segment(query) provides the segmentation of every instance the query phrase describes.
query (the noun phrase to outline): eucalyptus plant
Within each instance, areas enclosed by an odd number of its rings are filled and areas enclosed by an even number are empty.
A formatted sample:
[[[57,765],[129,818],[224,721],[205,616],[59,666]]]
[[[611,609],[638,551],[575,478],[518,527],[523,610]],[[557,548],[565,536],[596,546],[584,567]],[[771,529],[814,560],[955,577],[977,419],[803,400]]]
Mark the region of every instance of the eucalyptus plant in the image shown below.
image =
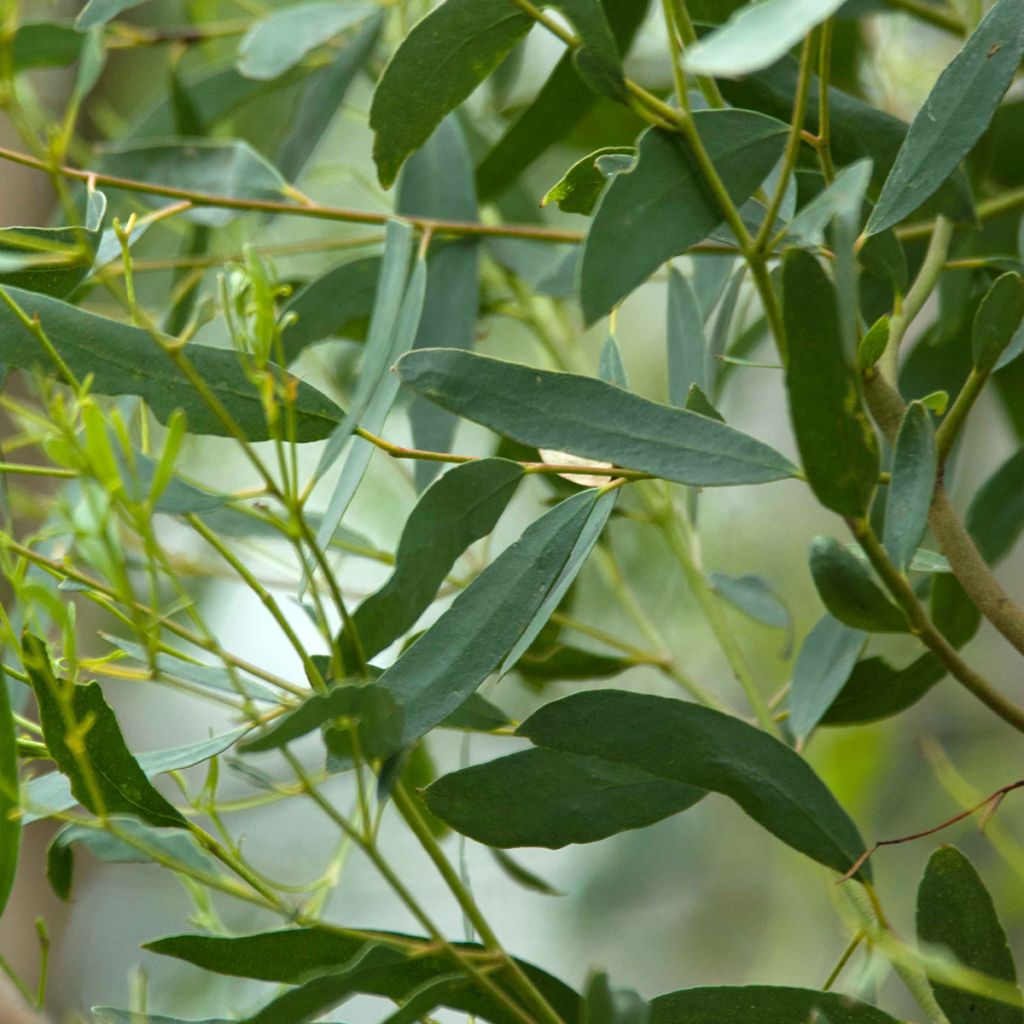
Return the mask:
[[[285,5],[89,0],[72,20],[37,20],[37,6],[6,0],[0,32],[0,103],[21,142],[0,157],[44,175],[57,199],[54,225],[0,231],[0,356],[4,385],[0,735],[0,908],[11,892],[23,830],[43,818],[58,823],[46,860],[52,889],[70,899],[76,857],[153,864],[182,880],[197,926],[144,947],[214,974],[278,983],[244,1021],[283,1024],[319,1019],[358,993],[387,997],[386,1024],[427,1021],[446,1008],[499,1024],[883,1024],[898,1019],[843,970],[859,951],[892,967],[930,1024],[1022,1024],[1024,1004],[997,909],[970,860],[932,835],[977,811],[989,817],[1016,780],[954,818],[871,845],[804,755],[815,732],[895,717],[942,687],[961,687],[1005,724],[1007,772],[1024,705],[962,652],[982,622],[1024,655],[1024,609],[993,572],[1024,528],[1024,102],[1010,91],[1024,56],[1024,0],[759,0],[741,7],[733,0],[313,0]],[[734,802],[757,827],[816,863],[836,894],[837,920],[804,922],[850,942],[830,977],[792,986],[692,987],[646,999],[596,965],[565,981],[507,949],[452,855],[451,831],[490,848],[519,883],[543,888],[506,850],[590,843],[682,813],[715,793]],[[785,598],[763,577],[708,572],[699,553],[706,489],[778,483],[809,492],[831,518],[829,535],[805,538],[819,619],[795,644],[785,687],[771,693],[734,611],[771,628],[792,628]],[[222,790],[229,770],[248,782],[252,804],[308,802],[337,830],[337,852],[308,886],[285,885],[251,863]],[[638,534],[683,582],[734,679],[701,679],[640,606],[609,537]],[[227,710],[232,727],[184,747],[132,751],[107,696],[124,679],[143,695],[159,684]],[[909,125],[883,107],[869,34],[889,19],[952,55]],[[214,573],[250,589],[294,658],[295,673],[275,671],[222,635],[201,596]],[[361,851],[418,924],[415,935],[354,926],[328,909],[349,849]],[[981,396],[1011,424],[1018,450],[965,500],[946,491],[965,429]],[[667,296],[660,393],[640,394],[626,378],[631,332],[618,330],[618,307],[638,289]],[[386,815],[403,821],[467,921],[468,938],[445,935],[392,857],[379,827]],[[392,551],[356,531],[350,509],[380,462],[400,468],[414,501]],[[729,389],[769,362],[784,387],[760,392],[793,426],[790,456],[723,418]],[[914,839],[923,864],[914,943],[887,913],[872,880],[890,843]],[[339,148],[320,145],[341,112],[372,152],[378,183],[359,180],[361,152],[339,158],[368,203],[360,209],[319,202]],[[429,752],[447,733],[486,734],[509,752],[438,776]],[[527,363],[476,350],[490,323],[514,318],[537,344]],[[203,452],[245,464],[255,486],[218,490],[195,479]],[[116,84],[143,67],[160,80],[156,98],[134,110],[111,107]],[[551,35],[563,52],[538,90],[519,89],[537,34]],[[647,646],[610,631],[587,594],[596,591],[639,621]],[[236,935],[220,916],[236,901],[276,917],[275,930]],[[171,1022],[136,1005],[91,1011],[101,1022]],[[527,684],[531,709],[522,719],[502,707],[506,677]],[[359,596],[351,578],[364,562],[382,565],[381,584]],[[28,1001],[45,1006],[45,942],[39,993],[1,963]],[[914,657],[901,665],[877,634],[902,636]],[[606,338],[598,365],[578,342],[591,329]],[[67,68],[59,110],[45,72]],[[613,677],[646,665],[640,687]],[[627,60],[638,39],[658,60]],[[373,85],[368,115],[351,97]]]

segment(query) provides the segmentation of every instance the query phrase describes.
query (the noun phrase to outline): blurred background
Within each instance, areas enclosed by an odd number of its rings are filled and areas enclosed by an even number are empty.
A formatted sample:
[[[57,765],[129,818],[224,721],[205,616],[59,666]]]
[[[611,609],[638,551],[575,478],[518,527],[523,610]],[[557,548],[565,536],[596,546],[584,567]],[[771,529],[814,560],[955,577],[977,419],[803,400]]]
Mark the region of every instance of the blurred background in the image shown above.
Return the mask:
[[[450,836],[444,841],[509,950],[579,986],[592,967],[647,996],[699,984],[773,983],[820,987],[848,941],[831,878],[824,870],[771,839],[724,799],[712,797],[677,818],[585,847],[513,851],[516,859],[560,892],[549,896],[519,887],[479,845]],[[225,1017],[251,1010],[271,991],[267,985],[214,977],[139,951],[140,942],[190,928],[190,897],[168,874],[148,865],[104,865],[80,854],[73,900],[62,905],[48,891],[43,868],[51,824],[30,826],[14,898],[0,925],[0,952],[30,979],[39,960],[34,919],[44,916],[52,943],[49,1008],[53,1020],[74,1020],[96,1004],[124,1005],[145,985],[150,1009],[183,1017]],[[929,827],[1020,774],[1019,737],[947,679],[899,718],[859,728],[818,730],[806,755],[871,841]],[[842,536],[842,523],[819,508],[803,484],[793,482],[702,493],[699,523],[705,569],[767,578],[790,611],[793,629],[772,629],[729,611],[764,692],[786,684],[800,641],[822,612],[805,563],[809,540],[819,531]],[[680,575],[648,527],[614,519],[607,544],[636,601],[684,670],[737,707],[742,704],[729,670]],[[912,935],[914,892],[928,855],[940,841],[953,842],[975,859],[1019,951],[1024,940],[1024,806],[1011,796],[985,837],[968,821],[941,837],[883,851],[875,861],[880,894],[898,932]],[[897,13],[877,13],[837,30],[850,82],[873,102],[909,119],[956,47],[951,38]],[[83,116],[77,159],[88,165],[88,144],[114,135],[167,95],[169,59],[185,74],[231,56],[230,43],[215,42],[173,53],[147,48],[112,59]],[[388,212],[394,199],[376,186],[366,119],[373,83],[364,75],[351,91],[299,186],[318,201]],[[250,859],[279,880],[301,882],[316,875],[337,849],[337,833],[309,804],[292,800],[229,815]],[[105,682],[133,751],[197,740],[229,724],[220,709],[169,690]],[[243,586],[214,576],[197,580],[203,610],[225,646],[282,675],[298,677],[299,666],[264,610]],[[616,333],[634,390],[664,401],[665,282],[662,277],[634,293],[619,313]],[[734,371],[720,403],[728,421],[795,456],[777,369],[745,366]],[[408,468],[378,456],[345,522],[381,548],[392,551],[415,496]],[[417,930],[365,861],[350,855],[326,915],[344,925]],[[1000,407],[985,398],[962,446],[951,487],[961,505],[1017,443]],[[461,916],[421,851],[388,815],[383,847],[437,920],[456,938],[465,931]],[[213,244],[226,260],[248,240],[285,245],[367,234],[356,226],[239,217]],[[601,104],[570,144],[552,149],[526,174],[527,191],[538,201],[570,164],[590,150],[602,116],[617,141],[629,142],[637,125]],[[561,52],[558,44],[535,31],[511,88],[500,98],[485,86],[470,102],[498,123],[531,98]],[[647,649],[651,640],[611,594],[605,564],[590,560],[573,615]],[[47,224],[53,201],[43,176],[0,162],[0,214],[3,224]],[[252,486],[251,473],[229,441],[189,439],[180,470],[223,491]],[[530,362],[546,361],[530,331],[498,311],[481,317],[478,350]],[[156,0],[127,13],[141,27],[239,16],[250,6],[203,0],[187,7]],[[430,740],[440,771],[513,750],[517,740],[443,733]],[[966,657],[1019,699],[1021,671],[1008,646],[983,626]],[[859,952],[838,988],[869,995],[880,985],[886,1008],[914,1016],[898,982]],[[630,73],[648,85],[666,84],[665,40],[657,17],[641,32],[629,62]],[[360,348],[342,338],[309,352],[298,371],[319,381],[350,378]],[[287,98],[242,109],[225,131],[260,146],[288,117]],[[509,714],[520,718],[539,702],[571,691],[572,683],[551,686],[540,696],[513,675],[484,690]],[[282,549],[254,550],[305,637],[314,635],[301,609],[284,597],[296,570]],[[545,492],[538,484],[507,512],[488,548],[497,552],[537,513]],[[375,564],[351,556],[343,562],[342,583],[353,597],[368,593],[385,575]],[[339,261],[337,253],[275,257],[281,280],[303,279]],[[249,932],[279,924],[256,910],[218,900],[216,907],[229,928]],[[679,692],[656,670],[636,667],[607,685],[659,693]],[[161,536],[183,557],[212,561],[189,532],[164,523]],[[176,245],[174,222],[138,243],[137,258],[163,254]],[[575,340],[579,358],[594,371],[607,328],[601,325]],[[153,272],[142,281],[142,301],[160,309],[172,273]],[[59,110],[69,79],[62,71],[38,75],[43,96]],[[379,1018],[383,1006],[365,998],[332,1015],[356,1023]],[[491,443],[480,430],[462,426],[455,450],[484,453]],[[909,641],[886,639],[871,646],[905,662],[918,653]],[[226,767],[224,794],[239,799],[253,792],[248,779]],[[999,575],[1012,593],[1019,593],[1020,550],[1004,562]],[[402,443],[409,429],[401,406],[388,424],[387,436]],[[350,781],[338,776],[327,790],[344,807],[350,799]],[[752,317],[751,297],[743,292],[732,329]],[[97,287],[88,305],[114,315],[116,308]],[[82,622],[83,638],[104,625],[91,611]],[[68,11],[41,3],[31,13],[47,19]],[[211,344],[224,341],[216,320],[200,336]],[[0,144],[21,147],[0,117]],[[585,221],[555,212],[550,219],[582,229]],[[306,470],[315,467],[318,446],[303,448]],[[771,364],[776,356],[764,345],[750,357]],[[216,288],[216,267],[199,286],[205,295]],[[484,291],[494,288],[495,271],[484,266]]]

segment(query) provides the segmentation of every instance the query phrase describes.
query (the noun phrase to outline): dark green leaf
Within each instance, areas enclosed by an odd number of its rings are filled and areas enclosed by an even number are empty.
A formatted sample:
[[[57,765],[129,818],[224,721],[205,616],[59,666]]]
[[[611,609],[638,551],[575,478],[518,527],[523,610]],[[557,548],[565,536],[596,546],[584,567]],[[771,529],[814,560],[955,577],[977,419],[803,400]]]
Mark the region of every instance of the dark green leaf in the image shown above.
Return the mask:
[[[966,515],[967,527],[985,561],[991,564],[999,562],[1012,548],[1024,527],[1024,448],[1006,460],[977,491]]]
[[[896,443],[886,505],[884,537],[885,546],[891,560],[901,572],[909,566],[926,530],[937,471],[937,455],[934,430],[930,414],[920,402],[913,402],[908,406]]]
[[[440,586],[458,559],[472,543],[490,534],[516,489],[524,471],[518,464],[501,459],[484,459],[457,466],[442,476],[426,490],[407,520],[396,553],[394,571],[386,583],[359,606],[353,613],[365,656],[371,658],[409,630],[434,599]],[[351,650],[343,633],[343,653],[347,664]]]
[[[444,775],[426,790],[424,797],[431,812],[460,832],[490,846],[500,848],[530,846],[560,848],[571,843],[590,843],[629,829],[642,828],[689,808],[705,796],[704,790],[652,774],[626,764],[537,747]]]
[[[597,320],[649,277],[665,260],[683,253],[710,234],[724,220],[719,207],[708,191],[681,136],[652,128],[640,138],[638,162],[632,171],[617,175],[600,199],[584,246],[580,283],[584,317],[588,324]],[[782,153],[787,126],[771,118],[745,110],[697,111],[693,116],[705,147],[734,203],[744,203],[768,174]]]
[[[60,772],[68,778],[73,796],[95,814],[129,814],[157,827],[186,827],[186,820],[152,785],[126,745],[115,717],[96,683],[81,685],[60,681],[54,675],[44,642],[27,633],[22,642],[22,658],[36,697],[46,745]],[[78,729],[83,752],[77,757],[68,742],[69,729]]]
[[[595,378],[542,370],[455,350],[436,349],[410,352],[399,361],[398,373],[404,383],[442,406],[524,444],[563,451],[649,473],[680,482],[708,486],[772,481],[793,475],[794,469],[782,455],[755,439],[707,417],[654,403]]]
[[[308,2],[289,5],[255,21],[240,41],[236,61],[239,72],[249,78],[266,80],[276,78],[297,64],[312,50],[327,43],[330,39],[376,13],[376,5],[364,3],[337,4],[334,0],[314,0]]]
[[[687,393],[685,407],[688,411],[725,423],[725,419],[713,404],[702,389],[695,384],[691,384]]]
[[[834,703],[853,671],[867,638],[864,633],[847,626],[826,613],[818,622],[806,637],[794,664],[789,702],[790,712],[789,724],[796,736],[802,738],[808,736]]]
[[[557,183],[549,189],[543,198],[541,205],[545,206],[554,201],[563,212],[577,213],[590,216],[609,178],[598,165],[599,158],[615,155],[626,158],[626,164],[619,169],[625,170],[635,160],[636,150],[632,147],[605,147],[595,151],[573,164]]]
[[[314,973],[344,965],[366,948],[366,936],[341,929],[303,928],[231,938],[181,935],[160,939],[145,946],[152,952],[181,959],[209,971],[225,975],[294,984],[301,983]],[[440,954],[406,955],[387,968],[365,971],[361,977],[353,971],[350,992],[360,992],[403,1000],[423,984],[451,972],[451,961]],[[523,971],[565,1021],[578,1018],[580,997],[561,981],[531,965],[518,960]],[[510,1024],[518,1019],[488,994],[470,986],[453,993],[448,1006],[485,1018],[497,1024]],[[381,946],[394,939],[395,948],[410,948],[410,954],[429,944],[429,940],[386,932],[374,932],[374,937]],[[455,942],[455,947],[479,952],[480,946]]]
[[[406,162],[398,183],[397,210],[401,214],[471,222],[478,220],[472,159],[456,115],[447,116],[423,147]],[[424,303],[413,347],[424,348],[440,345],[470,349],[475,339],[479,300],[479,241],[472,239],[461,239],[433,247],[429,255]],[[457,424],[456,417],[430,403],[416,397],[409,410],[414,444],[421,449],[446,452],[451,447]],[[418,459],[413,465],[418,489],[423,489],[435,476],[441,464]]]
[[[686,407],[690,387],[696,385],[705,395],[710,389],[707,346],[704,329],[704,317],[696,295],[688,279],[671,267],[669,274],[666,336],[669,403],[674,406]]]
[[[947,947],[962,965],[1015,988],[1017,979],[1013,958],[990,895],[972,864],[955,847],[943,846],[931,856],[918,890],[917,909],[917,934],[920,942]],[[936,1000],[952,1024],[1021,1024],[1024,1020],[1024,1005],[1018,989],[1015,1005],[931,981]]]
[[[284,201],[287,183],[278,170],[244,141],[227,139],[187,138],[110,144],[102,148],[102,170],[109,174],[150,184],[234,199]],[[219,208],[197,208],[189,212],[190,219],[209,226],[222,226],[237,214],[232,210]],[[165,206],[170,200],[146,195],[146,202]]]
[[[6,904],[12,889],[19,856],[22,822],[17,815],[20,808],[17,748],[17,733],[14,721],[6,677],[0,665],[0,916]]]
[[[235,1024],[237,1023],[223,1018],[197,1020],[184,1020],[159,1014],[141,1014],[133,1010],[128,1010],[105,1006],[92,1007],[91,1013],[94,1020],[100,1024]]]
[[[157,829],[147,826],[132,818],[112,818],[109,823],[144,849],[109,831],[92,826],[69,824],[59,831],[47,849],[47,877],[55,893],[64,901],[70,898],[73,880],[74,847],[83,847],[99,860],[110,863],[151,863],[158,855],[163,866],[180,866],[180,870],[214,879],[219,875],[212,860],[201,849],[193,837],[176,829]]]
[[[1001,355],[1014,337],[1024,319],[1024,282],[1017,273],[1010,272],[1002,275],[993,283],[979,305],[974,321],[972,337],[972,346],[974,366],[979,373],[988,373],[995,367]]]
[[[788,350],[786,380],[791,416],[804,470],[812,490],[823,505],[844,516],[861,516],[866,512],[878,483],[879,459],[877,440],[859,400],[856,375],[843,348],[835,292],[827,275],[815,257],[798,249],[787,253],[783,266],[784,317]]]
[[[819,24],[832,16],[845,0],[815,0],[809,3],[804,0],[762,0],[742,6],[724,26],[719,27],[686,50],[684,64],[691,73],[716,77],[736,77],[766,68],[784,56]]]
[[[881,657],[871,657],[858,662],[845,685],[821,720],[822,724],[833,726],[858,724],[880,720],[898,714],[924,697],[946,675],[946,670],[934,655],[927,653],[920,656],[904,668],[895,668]]]
[[[380,677],[379,684],[390,689],[402,706],[405,715],[404,736],[406,743],[423,735],[449,715],[495,671],[532,622],[565,566],[598,500],[594,491],[584,491],[560,503],[525,530],[522,536],[487,567],[455,600],[450,608]]]
[[[101,317],[52,298],[8,287],[4,291],[29,318],[37,316],[49,339],[71,371],[81,378],[92,374],[92,392],[108,395],[136,394],[145,400],[158,419],[165,423],[176,408],[185,410],[190,433],[228,436],[229,431],[147,330]],[[188,361],[230,413],[249,440],[266,440],[270,435],[259,392],[246,375],[235,352],[192,343],[183,351]],[[4,302],[0,302],[0,362],[22,369],[41,368],[50,373],[57,371],[35,336]],[[343,413],[331,400],[306,383],[297,380],[295,411],[297,441],[311,441],[325,438],[343,417]]]
[[[912,123],[866,228],[867,234],[875,234],[898,223],[921,206],[946,181],[983,133],[1011,82],[1024,54],[1024,0],[997,0],[955,58],[944,70]]]
[[[455,729],[485,732],[491,732],[509,725],[511,721],[503,711],[478,693],[473,693],[453,712],[440,723],[440,727]]]
[[[79,58],[85,38],[68,25],[52,22],[30,22],[20,24],[15,31],[12,47],[14,70],[18,72],[36,68],[66,66]]]
[[[838,620],[853,628],[870,632],[906,632],[909,626],[903,613],[874,582],[864,564],[834,538],[819,536],[812,543],[810,553],[811,572],[820,596],[828,611]]]
[[[766,733],[730,715],[679,700],[615,691],[581,693],[547,705],[532,715],[517,731],[538,745],[644,771],[655,777],[721,793],[733,799],[747,814],[782,841],[815,860],[843,874],[865,849],[855,825],[807,763],[788,747]]]
[[[537,685],[551,681],[605,678],[618,674],[634,666],[635,662],[628,658],[600,654],[559,643],[551,647],[540,649],[535,644],[513,664],[511,668],[532,684]]]
[[[505,0],[446,0],[415,25],[394,54],[377,86],[370,114],[370,127],[376,132],[373,153],[381,183],[386,187],[393,184],[405,159],[423,145],[448,113],[455,109],[502,61],[511,48],[525,35],[533,23],[530,16]]]
[[[712,987],[684,990],[657,997],[650,1004],[650,1024],[778,1024],[807,1024],[814,1022],[833,1024],[897,1024],[895,1019],[875,1007],[838,993],[769,986],[747,986],[743,987]]]
[[[526,868],[505,851],[501,849],[491,848],[489,852],[502,871],[512,880],[524,888],[545,895],[558,896],[565,895],[538,875]]]
[[[865,334],[859,343],[856,360],[858,370],[865,370],[875,365],[881,357],[887,347],[890,333],[890,316],[885,315],[875,322]]]

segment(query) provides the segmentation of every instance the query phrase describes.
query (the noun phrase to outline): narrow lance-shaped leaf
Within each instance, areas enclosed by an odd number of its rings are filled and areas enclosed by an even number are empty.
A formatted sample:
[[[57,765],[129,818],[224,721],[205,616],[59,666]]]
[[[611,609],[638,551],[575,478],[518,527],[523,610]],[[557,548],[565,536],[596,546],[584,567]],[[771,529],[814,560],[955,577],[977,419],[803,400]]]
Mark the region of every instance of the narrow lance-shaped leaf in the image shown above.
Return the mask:
[[[937,455],[934,430],[930,412],[919,402],[912,402],[907,410],[897,438],[886,506],[884,541],[890,559],[902,571],[909,566],[927,527],[928,517],[937,470]]]
[[[758,985],[738,987],[707,987],[682,990],[657,997],[650,1002],[650,1024],[708,1024],[727,1021],[731,1024],[882,1024],[897,1024],[896,1019],[875,1007],[840,993]]]
[[[757,0],[740,8],[726,24],[716,29],[685,51],[684,65],[691,73],[716,77],[736,77],[768,67],[782,57],[818,25],[828,19],[841,7],[844,0]]]
[[[982,485],[975,494],[966,517],[967,527],[983,558],[990,564],[998,563],[1012,548],[1024,527],[1024,449],[1009,457]]]
[[[645,771],[653,776],[724,794],[736,802],[746,813],[777,838],[815,860],[843,874],[865,850],[856,826],[807,763],[781,741],[731,715],[679,700],[617,691],[595,691],[572,696],[544,706],[521,725],[518,731],[539,746],[595,758]],[[864,877],[870,877],[866,864],[861,870]]]
[[[696,385],[705,395],[709,390],[708,357],[703,315],[696,295],[687,278],[673,268],[669,272],[666,347],[667,345],[668,391],[670,404],[679,407],[686,407],[690,385]]]
[[[974,367],[980,373],[989,373],[995,367],[1001,355],[1013,339],[1024,319],[1024,283],[1018,273],[1010,272],[1000,276],[991,286],[979,305],[973,325],[972,346]]]
[[[519,464],[500,459],[482,459],[458,466],[443,475],[426,490],[407,520],[396,552],[394,571],[385,584],[355,609],[353,614],[365,656],[371,658],[409,630],[434,599],[439,588],[457,560],[472,543],[490,534],[524,474]],[[347,665],[351,652],[344,630],[339,637]]]
[[[22,823],[18,814],[20,804],[17,753],[17,736],[5,674],[0,665],[0,915],[2,915],[12,889],[19,856]]]
[[[595,378],[542,370],[456,350],[436,349],[410,352],[397,363],[402,382],[446,408],[524,444],[576,454],[680,482],[707,486],[765,482],[789,477],[796,472],[788,460],[767,445],[724,424],[687,411],[657,404]]]
[[[148,331],[93,314],[52,298],[14,288],[4,288],[5,293],[28,318],[37,316],[51,343],[72,372],[81,380],[91,374],[93,392],[105,395],[134,394],[142,398],[161,422],[166,423],[176,408],[185,411],[190,433],[227,436],[230,432]],[[265,440],[271,437],[260,393],[243,371],[236,352],[192,343],[184,351],[185,357],[251,441]],[[324,439],[343,417],[343,411],[322,393],[271,365],[267,369],[294,384],[296,440],[303,442]],[[36,336],[4,301],[0,300],[0,363],[20,369],[41,369],[54,375],[57,370]]]
[[[403,167],[397,190],[397,210],[401,214],[469,222],[478,221],[473,162],[456,114],[444,119],[427,142]],[[475,339],[479,299],[479,240],[463,238],[432,246],[428,259],[426,290],[413,348],[441,346],[470,349]],[[408,412],[415,446],[425,450],[449,451],[458,424],[455,416],[420,398],[414,398]],[[413,464],[417,487],[421,490],[436,476],[441,464],[419,459]]]
[[[917,935],[922,943],[945,946],[962,965],[1002,983],[1002,993],[1015,995],[1014,1004],[931,981],[936,1000],[952,1024],[974,1024],[980,1020],[988,1024],[1021,1024],[1024,1020],[1024,1002],[1018,989],[1014,961],[991,897],[975,869],[963,854],[953,847],[945,846],[936,851],[930,859],[918,890],[917,909]]]
[[[68,779],[75,798],[94,813],[123,813],[136,817],[149,824],[164,827],[186,827],[186,820],[151,784],[126,745],[115,717],[96,682],[82,685],[59,682],[53,672],[45,645],[36,637],[27,634],[23,640],[22,658],[35,694],[46,745],[58,768]],[[68,740],[69,729],[80,730],[81,753],[77,755]]]
[[[984,132],[1024,57],[1024,0],[997,0],[951,63],[944,70],[911,125],[866,228],[867,234],[876,234],[898,223],[921,206],[949,177]]]
[[[588,520],[597,497],[595,491],[585,491],[560,503],[534,523],[458,596],[450,608],[380,677],[379,684],[392,690],[405,713],[404,736],[406,743],[423,735],[449,715],[494,672],[528,627],[561,573]]]
[[[858,396],[856,377],[843,346],[835,294],[831,281],[817,260],[807,253],[795,249],[787,253],[783,266],[783,300],[787,349],[786,383],[791,416],[804,470],[811,488],[824,506],[842,515],[858,517],[865,514],[878,482],[879,460],[877,441]]]
[[[617,764],[597,758],[537,747],[444,775],[424,792],[429,811],[459,832],[489,846],[501,848],[535,846],[557,849],[572,843],[590,843],[626,830],[644,827],[687,809],[705,796],[705,790],[657,776],[627,765]]]
[[[862,159],[844,168],[831,183],[801,209],[786,228],[787,240],[809,247],[817,246],[824,241],[826,227],[838,215],[855,208],[859,210],[871,178],[873,163],[870,159]]]
[[[893,604],[872,578],[862,562],[834,538],[819,536],[812,543],[810,553],[810,569],[821,599],[830,613],[841,622],[856,629],[872,632],[906,632],[908,628],[907,620],[899,607]]]
[[[365,3],[351,3],[340,5],[330,0],[315,0],[311,2],[289,5],[255,21],[239,42],[237,57],[237,66],[240,73],[250,78],[266,80],[276,78],[298,63],[313,49],[326,43],[333,37],[376,13],[376,5]]]
[[[681,136],[652,128],[640,137],[638,161],[634,170],[616,175],[598,203],[584,247],[580,280],[580,295],[586,323],[597,320],[649,277],[665,260],[683,253],[709,235],[724,220],[720,207],[708,191]],[[734,203],[741,204],[751,196],[781,156],[787,130],[783,123],[749,110],[697,111],[692,117],[707,151]]]

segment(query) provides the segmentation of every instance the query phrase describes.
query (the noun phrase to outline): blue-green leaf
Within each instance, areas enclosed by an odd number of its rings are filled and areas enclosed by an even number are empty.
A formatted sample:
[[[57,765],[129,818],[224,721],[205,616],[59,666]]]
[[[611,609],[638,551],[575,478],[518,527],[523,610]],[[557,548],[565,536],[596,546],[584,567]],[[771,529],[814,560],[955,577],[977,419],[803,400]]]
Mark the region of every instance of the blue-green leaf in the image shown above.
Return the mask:
[[[934,430],[930,412],[919,402],[912,402],[907,410],[897,438],[886,506],[884,541],[890,559],[901,570],[905,570],[910,564],[927,527],[928,517],[937,470],[937,455]]]

